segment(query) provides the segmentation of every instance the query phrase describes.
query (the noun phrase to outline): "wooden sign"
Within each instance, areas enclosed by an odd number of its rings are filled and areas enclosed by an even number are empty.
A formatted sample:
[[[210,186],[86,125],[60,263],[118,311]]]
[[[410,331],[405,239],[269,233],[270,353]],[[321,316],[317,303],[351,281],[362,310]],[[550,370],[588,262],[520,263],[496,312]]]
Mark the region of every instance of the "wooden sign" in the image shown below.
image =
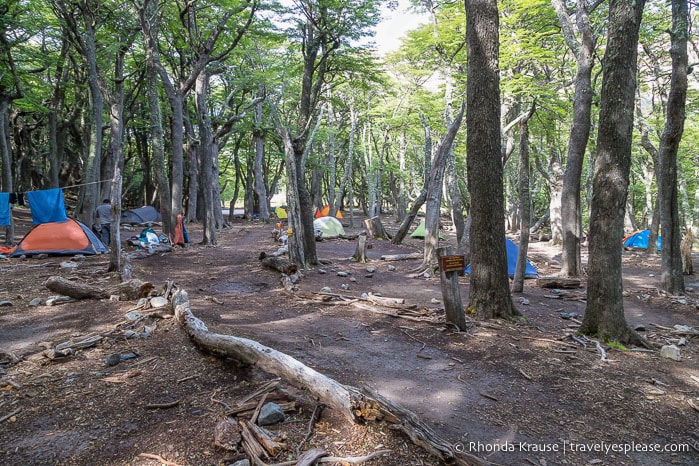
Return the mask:
[[[461,275],[465,274],[464,273],[465,267],[465,257],[462,255],[447,255],[439,257],[439,265],[441,270],[445,272],[457,272]]]

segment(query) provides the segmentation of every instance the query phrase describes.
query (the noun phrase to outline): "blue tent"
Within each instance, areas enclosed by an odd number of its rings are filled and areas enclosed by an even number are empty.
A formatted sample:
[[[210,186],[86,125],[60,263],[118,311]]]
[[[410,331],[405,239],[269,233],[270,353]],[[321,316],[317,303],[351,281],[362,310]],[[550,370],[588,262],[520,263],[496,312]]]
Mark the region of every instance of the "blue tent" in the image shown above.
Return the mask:
[[[511,278],[514,276],[519,249],[517,245],[509,239],[505,237],[506,245],[508,268],[508,274]],[[527,259],[526,263],[525,274],[525,278],[538,278],[538,272],[534,266]],[[470,263],[465,270],[465,274],[470,274]]]
[[[643,230],[635,232],[624,239],[623,244],[625,247],[643,249],[647,249],[649,241],[650,234],[650,230]],[[662,245],[660,234],[657,240],[657,249],[661,250]]]

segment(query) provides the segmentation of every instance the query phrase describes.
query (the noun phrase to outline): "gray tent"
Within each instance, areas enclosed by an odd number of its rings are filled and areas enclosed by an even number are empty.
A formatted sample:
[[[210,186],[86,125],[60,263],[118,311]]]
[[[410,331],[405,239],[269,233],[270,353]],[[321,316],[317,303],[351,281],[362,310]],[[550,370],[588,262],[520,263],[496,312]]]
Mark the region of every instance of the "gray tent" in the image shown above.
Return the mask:
[[[152,206],[144,206],[139,208],[123,211],[121,215],[120,223],[125,224],[136,224],[157,223],[163,221],[159,211]]]

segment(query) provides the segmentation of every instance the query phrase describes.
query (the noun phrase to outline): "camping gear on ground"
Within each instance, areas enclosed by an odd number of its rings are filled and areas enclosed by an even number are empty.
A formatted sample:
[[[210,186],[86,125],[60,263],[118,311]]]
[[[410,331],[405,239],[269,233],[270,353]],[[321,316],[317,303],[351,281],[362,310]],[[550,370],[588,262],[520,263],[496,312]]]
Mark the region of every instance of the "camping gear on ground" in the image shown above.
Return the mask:
[[[30,205],[30,209],[32,220],[35,225],[51,222],[63,222],[68,218],[66,212],[62,188],[55,188],[46,190],[32,191],[26,193]]]
[[[506,247],[508,267],[508,275],[511,279],[514,276],[519,250],[518,246],[508,238],[505,238],[506,242]],[[524,279],[533,279],[538,277],[538,272],[527,258]],[[470,263],[465,270],[465,274],[470,274]]]
[[[330,209],[329,205],[325,205],[322,209],[317,209],[315,216],[315,218],[317,218],[326,217],[330,215]],[[342,219],[343,217],[341,211],[338,209],[336,213],[335,218]]]
[[[121,224],[150,224],[162,222],[162,217],[159,211],[154,206],[141,206],[143,207],[127,210],[122,212],[120,220]]]
[[[173,240],[173,244],[178,245],[185,246],[186,243],[189,243],[189,238],[187,230],[184,224],[183,218],[181,214],[178,214],[177,217],[174,235]]]
[[[327,216],[315,219],[313,223],[316,237],[329,238],[347,235],[346,234],[344,228],[337,218]]]
[[[622,241],[624,246],[629,248],[646,249],[648,248],[650,234],[650,230],[637,230],[626,236]],[[661,236],[658,234],[657,243],[657,249],[661,251],[662,245]]]
[[[58,255],[74,255],[78,254],[89,255],[100,254],[108,252],[107,248],[101,241],[87,226],[76,220],[68,218],[64,221],[43,223],[36,226],[26,234],[12,253],[11,257],[29,256],[41,254]]]
[[[413,238],[417,238],[424,239],[425,235],[425,220],[423,219],[416,229],[412,232],[410,236]],[[439,238],[443,240],[443,237],[440,232],[439,234]]]

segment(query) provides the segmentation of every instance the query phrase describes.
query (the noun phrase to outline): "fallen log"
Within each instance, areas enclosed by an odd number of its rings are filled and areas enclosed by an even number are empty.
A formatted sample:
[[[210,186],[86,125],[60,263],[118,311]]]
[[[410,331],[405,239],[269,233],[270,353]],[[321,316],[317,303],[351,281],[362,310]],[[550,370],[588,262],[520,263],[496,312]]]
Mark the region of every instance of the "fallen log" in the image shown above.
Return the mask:
[[[290,275],[296,272],[298,269],[297,265],[284,258],[276,256],[268,256],[266,253],[262,252],[259,257],[261,265],[287,275]]]
[[[251,365],[282,378],[296,386],[305,389],[327,406],[338,411],[353,423],[377,420],[384,420],[403,432],[417,444],[421,446],[447,464],[479,466],[488,463],[475,456],[454,450],[414,414],[367,390],[363,391],[351,386],[341,384],[309,367],[292,357],[252,340],[210,332],[204,323],[193,314],[189,306],[188,294],[183,290],[178,290],[173,297],[172,305],[175,310],[175,318],[196,346],[213,354]],[[257,458],[265,455],[254,447],[260,444],[250,439],[249,446]],[[243,429],[243,440],[246,436]]]
[[[120,300],[133,300],[148,296],[154,287],[151,283],[142,281],[137,279],[133,279],[105,288],[83,283],[72,281],[59,276],[50,276],[45,283],[46,288],[61,295],[77,299],[107,299],[113,295],[118,295]]]
[[[537,286],[544,288],[557,288],[570,289],[579,288],[582,282],[580,279],[574,278],[551,276],[547,277],[541,277],[537,278]]]
[[[379,258],[384,261],[393,261],[406,260],[419,259],[423,259],[423,253],[410,253],[406,254],[384,255]]]

